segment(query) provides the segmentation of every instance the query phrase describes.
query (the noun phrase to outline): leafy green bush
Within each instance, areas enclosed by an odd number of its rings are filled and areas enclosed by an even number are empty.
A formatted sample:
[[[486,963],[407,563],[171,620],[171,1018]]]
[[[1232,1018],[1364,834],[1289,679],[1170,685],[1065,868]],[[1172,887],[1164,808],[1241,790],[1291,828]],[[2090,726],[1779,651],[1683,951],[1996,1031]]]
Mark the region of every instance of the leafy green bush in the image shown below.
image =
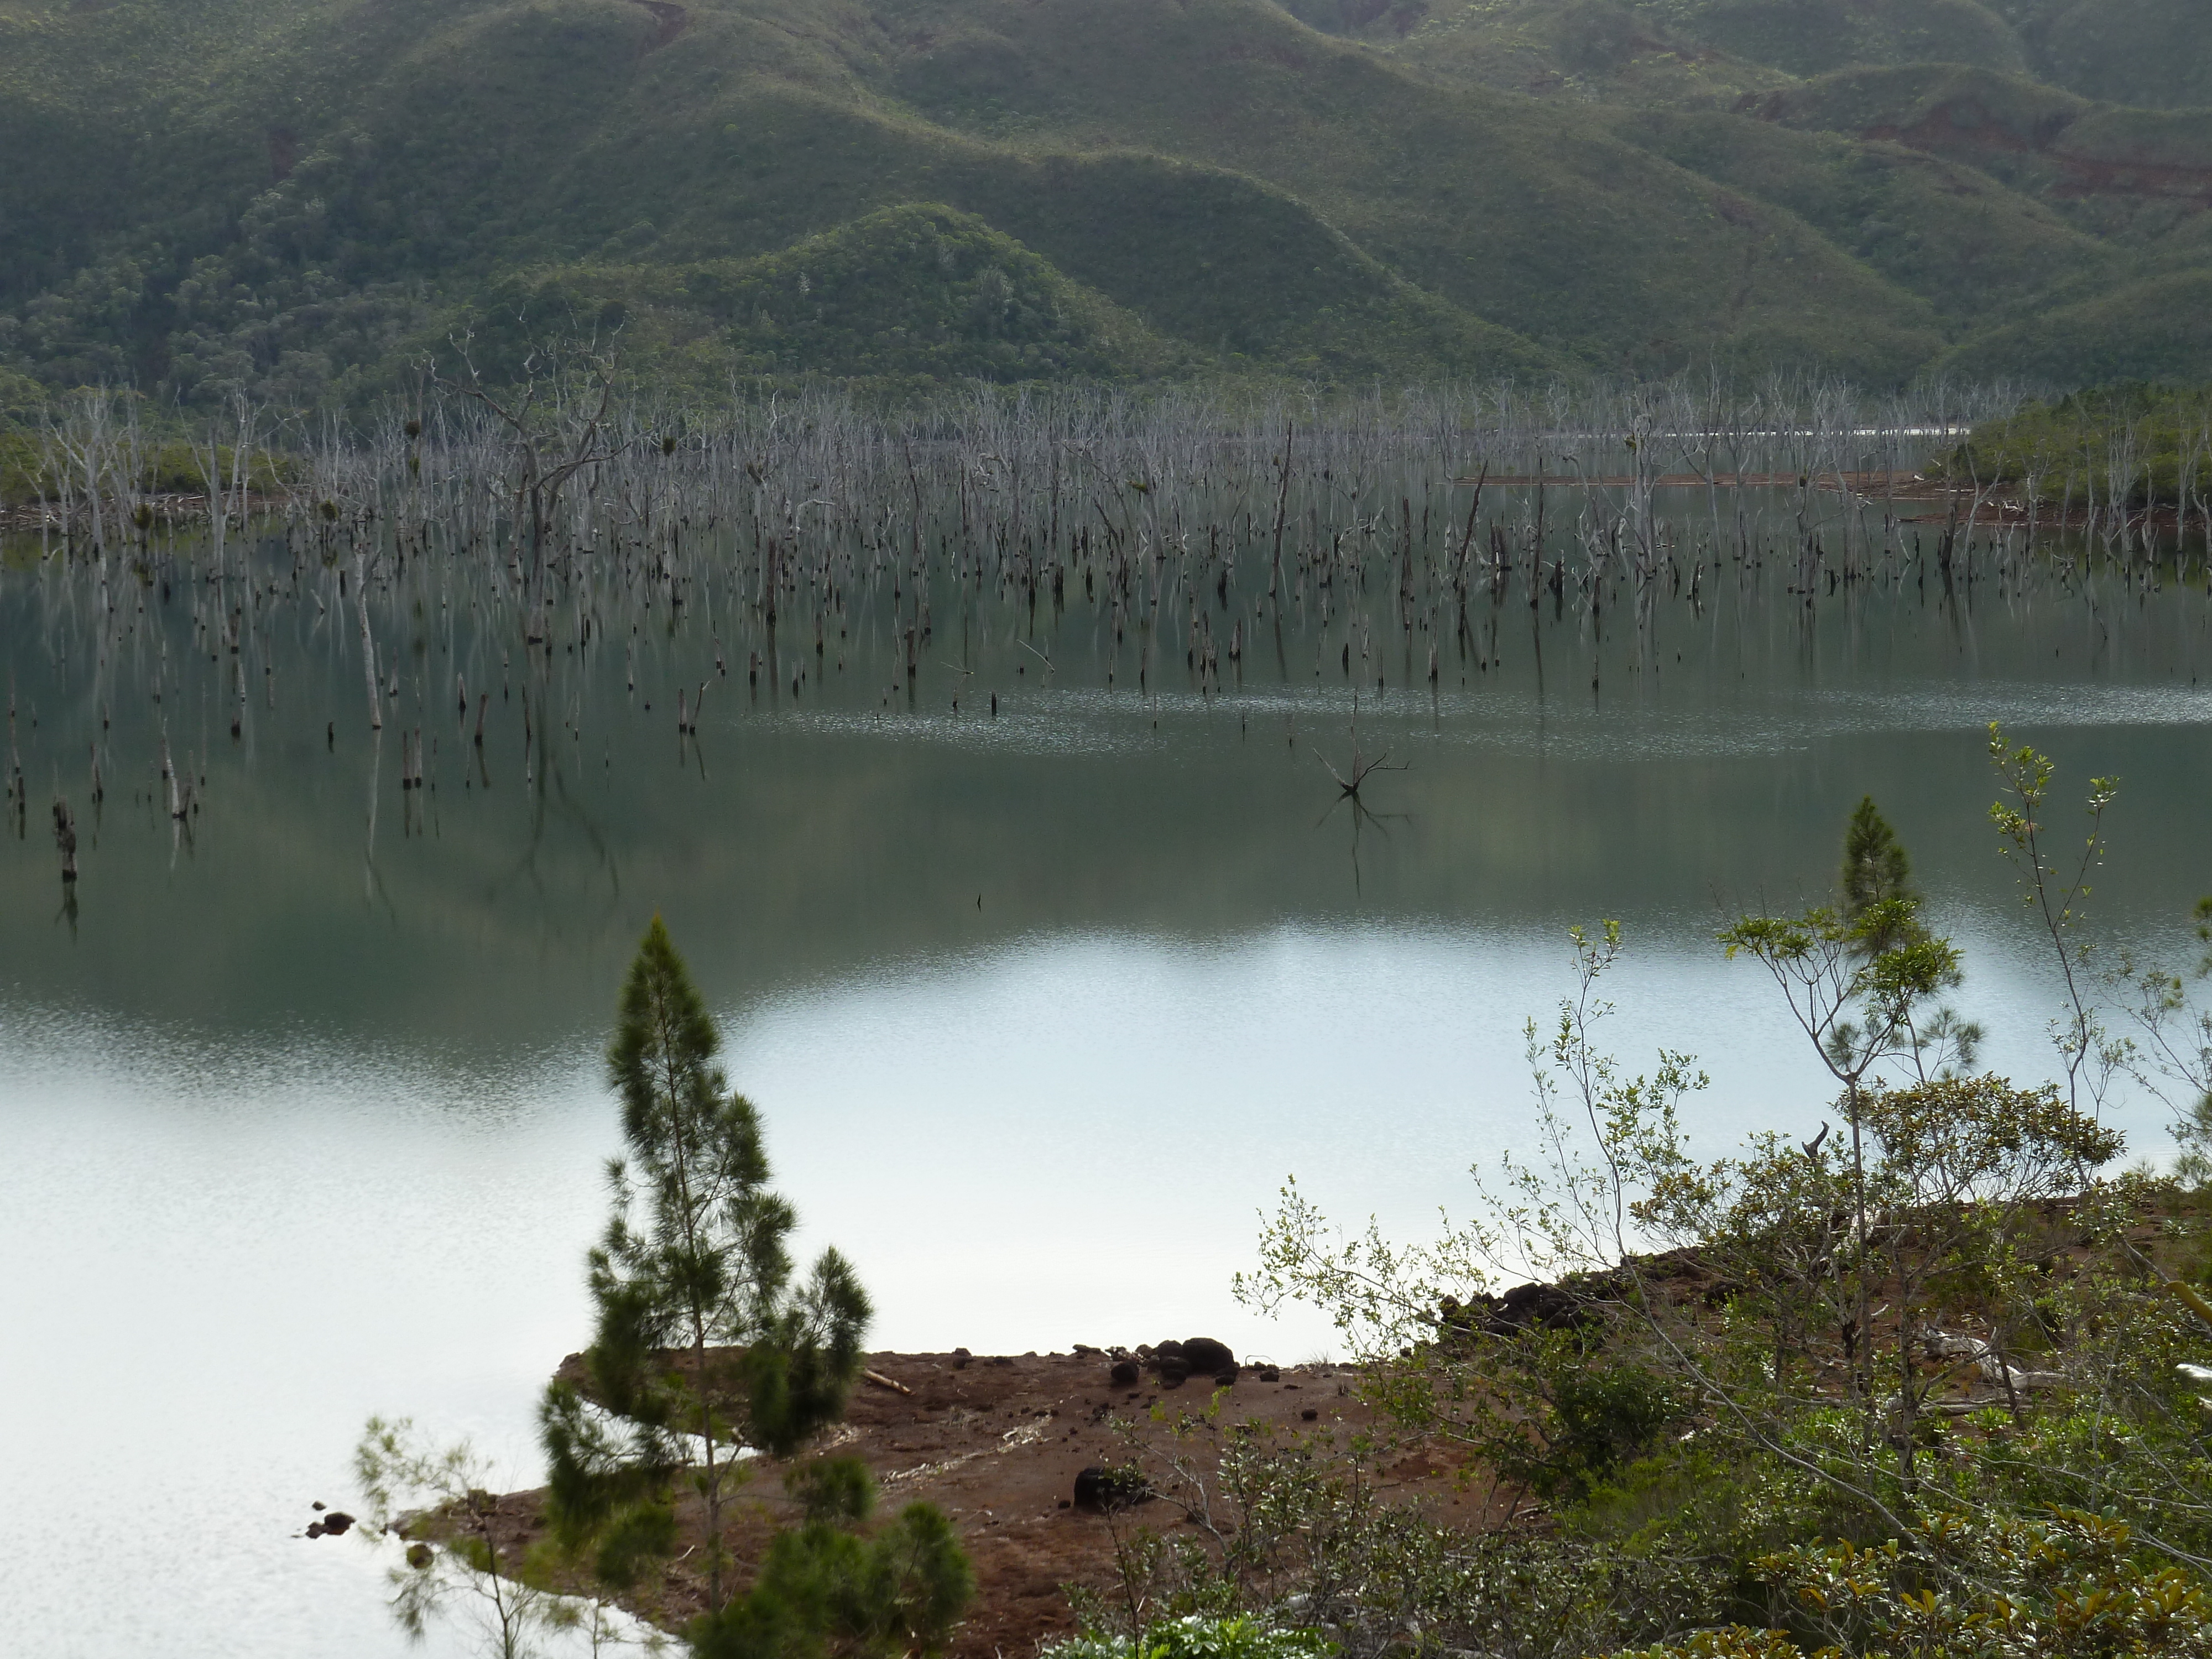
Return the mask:
[[[2045,1655],[2095,1659],[2152,1655],[2191,1659],[2212,1655],[2212,1590],[2186,1566],[2142,1553],[2126,1523],[2079,1510],[2058,1509],[2044,1516],[2005,1518],[1983,1525],[1930,1523],[1911,1539],[1863,1546],[1845,1542],[1801,1545],[1760,1559],[1756,1572],[1787,1596],[1789,1630],[1733,1626],[1619,1655],[1617,1659],[1805,1659],[1805,1656],[1941,1655],[1943,1659],[2013,1659]]]
[[[2212,484],[2212,386],[2179,386],[2137,382],[2098,387],[2050,402],[2032,402],[2008,417],[1978,427],[1940,465],[1942,474],[1957,481],[2003,482],[2027,487],[2046,501],[2124,501],[2135,507],[2196,502]]]
[[[1619,954],[1619,927],[1573,934],[1583,978],[1545,1043],[1530,1026],[1539,1114],[1533,1162],[1509,1161],[1480,1218],[1426,1248],[1341,1234],[1291,1187],[1241,1293],[1262,1309],[1285,1295],[1315,1301],[1367,1357],[1366,1391],[1386,1422],[1462,1448],[1474,1480],[1495,1475],[1514,1520],[1463,1534],[1317,1480],[1293,1458],[1223,1458],[1240,1523],[1215,1583],[1234,1607],[1300,1607],[1364,1658],[1408,1628],[1440,1647],[1552,1658],[1626,1650],[1674,1659],[2212,1655],[2212,1516],[2203,1420],[2212,1304],[2186,1282],[2205,1262],[2204,1199],[2142,1173],[2100,1178],[2123,1146],[2096,1110],[2119,1066],[2191,1103],[2206,1093],[2212,1013],[2175,975],[2129,969],[2093,992],[2078,977],[2054,1023],[2059,1080],[2028,1088],[1973,1070],[1974,1033],[1942,1000],[1960,982],[1960,954],[1929,927],[1902,849],[1869,801],[1852,817],[1836,901],[1794,916],[1749,915],[1718,935],[1787,994],[1841,1093],[1803,1105],[1844,1132],[1757,1135],[1734,1158],[1691,1158],[1677,1108],[1704,1080],[1679,1054],[1632,1078],[1592,1043],[1597,982]],[[2086,842],[2050,840],[2051,763],[1991,730],[1995,825],[2056,951],[2081,964],[2083,882],[2103,858],[2110,783],[2089,781]],[[2071,420],[2146,420],[2175,394],[2137,386],[2058,408]],[[1303,1597],[1246,1563],[1251,1533],[1300,1540]],[[2107,998],[2125,1007],[2145,1043],[2128,1048],[2106,1025]],[[1485,1295],[1486,1272],[1532,1280],[1502,1299]],[[1525,1492],[1545,1497],[1543,1522],[1523,1526]]]
[[[26,434],[0,429],[0,506],[15,506],[34,497],[40,461],[36,443]]]
[[[1273,1626],[1245,1613],[1222,1616],[1193,1615],[1169,1619],[1150,1626],[1138,1637],[1087,1636],[1048,1645],[1041,1651],[1040,1659],[1324,1659],[1336,1650],[1335,1644],[1315,1630]]]
[[[855,1460],[829,1460],[833,1468],[806,1493],[816,1518],[774,1535],[751,1589],[690,1626],[687,1636],[698,1659],[826,1659],[826,1656],[882,1656],[929,1655],[943,1650],[975,1590],[974,1574],[950,1522],[933,1504],[910,1504],[889,1524],[866,1536],[857,1532],[856,1500],[873,1496],[866,1472]]]

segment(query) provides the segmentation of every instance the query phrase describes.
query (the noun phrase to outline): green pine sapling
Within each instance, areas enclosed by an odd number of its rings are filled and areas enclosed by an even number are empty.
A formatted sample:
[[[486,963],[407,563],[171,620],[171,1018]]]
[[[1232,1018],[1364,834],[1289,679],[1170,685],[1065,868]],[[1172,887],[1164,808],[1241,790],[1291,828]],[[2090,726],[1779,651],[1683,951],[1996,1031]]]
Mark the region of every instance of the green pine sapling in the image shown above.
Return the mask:
[[[792,1206],[771,1191],[757,1112],[715,1065],[721,1037],[658,915],[642,939],[623,990],[606,1074],[621,1098],[627,1157],[609,1165],[614,1212],[588,1265],[598,1328],[585,1358],[595,1408],[575,1386],[558,1380],[549,1387],[541,1410],[542,1437],[550,1468],[549,1510],[565,1544],[594,1548],[599,1577],[621,1585],[674,1544],[673,1486],[684,1474],[704,1507],[707,1608],[719,1613],[730,1592],[723,1510],[740,1478],[739,1448],[786,1454],[841,1414],[858,1373],[871,1305],[849,1264],[835,1249],[825,1249],[804,1282],[796,1280],[786,1242],[797,1219]]]

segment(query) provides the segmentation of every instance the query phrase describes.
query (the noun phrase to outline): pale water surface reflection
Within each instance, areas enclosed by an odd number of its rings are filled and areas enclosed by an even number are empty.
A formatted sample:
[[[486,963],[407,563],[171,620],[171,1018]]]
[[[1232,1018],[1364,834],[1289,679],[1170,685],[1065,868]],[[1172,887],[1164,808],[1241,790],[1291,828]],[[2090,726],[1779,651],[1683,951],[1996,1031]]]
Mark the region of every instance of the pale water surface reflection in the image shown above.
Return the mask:
[[[11,1645],[50,1656],[397,1655],[367,1549],[294,1538],[314,1499],[349,1504],[347,1454],[372,1410],[467,1434],[528,1480],[536,1389],[586,1332],[580,1257],[603,1216],[599,1170],[616,1136],[596,1058],[629,949],[659,907],[727,1022],[732,1074],[764,1109],[781,1178],[816,1242],[847,1248],[878,1297],[882,1345],[1024,1351],[1207,1331],[1284,1359],[1327,1345],[1317,1320],[1255,1321],[1228,1290],[1285,1176],[1342,1218],[1413,1233],[1470,1204],[1469,1162],[1527,1142],[1522,1025],[1568,989],[1567,924],[1620,916],[1631,949],[1612,986],[1617,1048],[1637,1065],[1661,1042],[1696,1051],[1713,1075],[1692,1126],[1717,1150],[1753,1127],[1809,1132],[1827,1109],[1815,1070],[1754,969],[1722,961],[1710,934],[1729,905],[1799,902],[1828,882],[1844,814],[1869,790],[1893,816],[1971,969],[1961,1004],[1990,1025],[1992,1064],[2039,1077],[2053,988],[1994,849],[1980,724],[2001,717],[2057,754],[2069,796],[2093,769],[2124,780],[2103,915],[2166,943],[2211,877],[2212,740],[2201,596],[2169,595],[2094,647],[2063,606],[1992,608],[1967,630],[1923,609],[1790,630],[1708,627],[1639,679],[1565,626],[1545,639],[1546,684],[1520,659],[1438,689],[1361,700],[1356,742],[1407,769],[1376,775],[1364,819],[1340,805],[1316,749],[1342,763],[1354,743],[1349,690],[1297,666],[1219,697],[1038,684],[1005,658],[981,678],[932,666],[908,705],[866,687],[810,701],[719,693],[696,744],[641,706],[699,665],[625,693],[619,665],[562,691],[564,722],[525,743],[520,708],[496,704],[482,768],[450,716],[425,712],[434,789],[401,797],[397,750],[359,730],[360,671],[320,635],[275,661],[285,690],[234,744],[176,695],[163,708],[206,782],[188,843],[155,802],[154,716],[117,705],[100,812],[82,794],[101,706],[33,603],[2,616],[33,802],[70,792],[85,835],[76,904],[65,908],[38,813],[0,856],[0,1482]],[[2163,1152],[2159,1114],[2137,1101],[2118,1109],[2138,1149]]]

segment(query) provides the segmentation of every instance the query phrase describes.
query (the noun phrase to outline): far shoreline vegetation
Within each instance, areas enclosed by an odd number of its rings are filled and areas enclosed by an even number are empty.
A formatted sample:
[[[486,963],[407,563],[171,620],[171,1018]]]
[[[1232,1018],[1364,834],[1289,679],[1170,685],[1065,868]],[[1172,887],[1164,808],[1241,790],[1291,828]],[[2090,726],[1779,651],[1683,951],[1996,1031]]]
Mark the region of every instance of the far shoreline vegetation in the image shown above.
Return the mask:
[[[1076,1630],[1044,1644],[1052,1659],[1349,1659],[1468,1651],[1538,1659],[1753,1659],[2186,1656],[2212,1653],[2212,1486],[2205,1451],[2212,1330],[2212,959],[2175,973],[2099,936],[2089,906],[2118,786],[2094,778],[2069,805],[2050,760],[1990,728],[1991,829],[2062,978],[2050,1081],[2024,1085],[1978,1069],[1979,1030],[1957,1007],[1969,964],[1926,921],[1909,856],[1870,799],[1850,816],[1832,897],[1796,915],[1750,913],[1719,931],[1715,945],[1784,995],[1838,1093],[1776,1109],[1779,1126],[1714,1161],[1692,1154],[1683,1118],[1705,1082],[1692,1056],[1665,1051],[1633,1075],[1604,1046],[1607,976],[1626,946],[1616,923],[1571,933],[1579,981],[1549,1025],[1527,1025],[1537,1107],[1530,1149],[1481,1170],[1476,1214],[1425,1243],[1337,1228],[1294,1178],[1234,1292],[1254,1310],[1316,1305],[1340,1333],[1359,1423],[1253,1411],[1259,1382],[1207,1340],[994,1362],[902,1357],[909,1376],[975,1364],[1038,1367],[1108,1398],[1087,1422],[1121,1447],[1030,1526],[1091,1540],[1066,1591]],[[565,1629],[603,1647],[659,1639],[635,1617],[696,1607],[682,1632],[703,1659],[879,1659],[955,1652],[971,1605],[1012,1633],[1003,1553],[980,1577],[969,1556],[999,1520],[910,1501],[892,1521],[871,1522],[874,1486],[989,1457],[1011,1469],[1059,1426],[986,1431],[965,1455],[902,1471],[916,1447],[865,1440],[876,1467],[840,1449],[869,1304],[834,1249],[802,1284],[779,1243],[794,1212],[768,1190],[757,1115],[713,1065],[719,1039],[658,917],[627,980],[609,1066],[635,1164],[611,1172],[615,1215],[589,1263],[598,1334],[548,1388],[541,1421],[552,1482],[542,1493],[495,1497],[465,1448],[433,1454],[404,1425],[372,1421],[360,1452],[370,1537],[410,1540],[391,1576],[402,1624],[471,1610],[503,1659]],[[2118,1087],[2144,1087],[2172,1106],[2179,1164],[2111,1170],[2129,1147],[2102,1118]],[[731,1449],[776,1451],[788,1498],[763,1510]],[[921,1398],[915,1424],[976,1414]]]
[[[654,384],[615,350],[551,338],[519,360],[523,377],[511,382],[484,375],[462,341],[447,373],[423,361],[417,394],[347,416],[237,402],[220,414],[162,407],[129,390],[104,387],[53,392],[0,366],[0,514],[65,528],[89,467],[105,493],[175,520],[180,504],[211,496],[210,465],[228,475],[237,432],[249,433],[240,503],[290,495],[313,467],[307,452],[374,447],[380,434],[441,404],[490,392],[517,406],[603,399],[610,431],[702,433],[779,406],[824,408],[913,437],[961,428],[978,409],[1056,425],[1058,407],[1113,408],[1139,424],[1154,410],[1231,437],[1255,426],[1428,426],[1455,433],[1471,473],[1498,442],[1541,443],[1544,410],[1559,423],[1552,464],[1562,487],[1573,482],[1577,451],[1650,432],[1691,454],[1700,424],[1751,438],[1814,422],[1788,463],[1811,477],[1861,475],[1847,422],[1888,421],[1891,468],[1867,489],[1962,501],[1968,522],[2027,515],[2050,529],[2094,528],[2113,519],[2144,534],[2212,533],[2212,386],[2130,381],[2059,394],[1937,383],[1886,396],[1814,378],[1733,381],[1712,374],[1645,384],[1554,378],[1324,388],[1271,374],[1123,384],[1057,380],[1007,385],[938,378],[738,377],[706,395]],[[1719,469],[1709,441],[1705,461],[1657,481],[1679,486],[1750,478]],[[1911,423],[1965,416],[1972,422],[1962,439],[1911,433]]]

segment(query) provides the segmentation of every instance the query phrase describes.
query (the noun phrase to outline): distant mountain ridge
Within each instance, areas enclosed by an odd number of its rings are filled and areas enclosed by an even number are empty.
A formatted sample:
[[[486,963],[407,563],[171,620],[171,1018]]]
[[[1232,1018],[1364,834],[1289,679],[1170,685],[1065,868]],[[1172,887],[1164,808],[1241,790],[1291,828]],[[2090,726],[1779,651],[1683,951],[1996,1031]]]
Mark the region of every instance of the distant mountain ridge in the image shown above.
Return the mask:
[[[123,381],[186,406],[244,392],[295,407],[371,400],[464,334],[495,366],[551,333],[617,340],[632,371],[682,385],[833,374],[902,385],[953,378],[1149,380],[1222,371],[1344,384],[1507,374],[1819,371],[1881,385],[1949,370],[2079,385],[2122,374],[2212,378],[2212,332],[2195,326],[2195,297],[2212,290],[2212,8],[2152,0],[0,0],[0,368],[52,386]]]

